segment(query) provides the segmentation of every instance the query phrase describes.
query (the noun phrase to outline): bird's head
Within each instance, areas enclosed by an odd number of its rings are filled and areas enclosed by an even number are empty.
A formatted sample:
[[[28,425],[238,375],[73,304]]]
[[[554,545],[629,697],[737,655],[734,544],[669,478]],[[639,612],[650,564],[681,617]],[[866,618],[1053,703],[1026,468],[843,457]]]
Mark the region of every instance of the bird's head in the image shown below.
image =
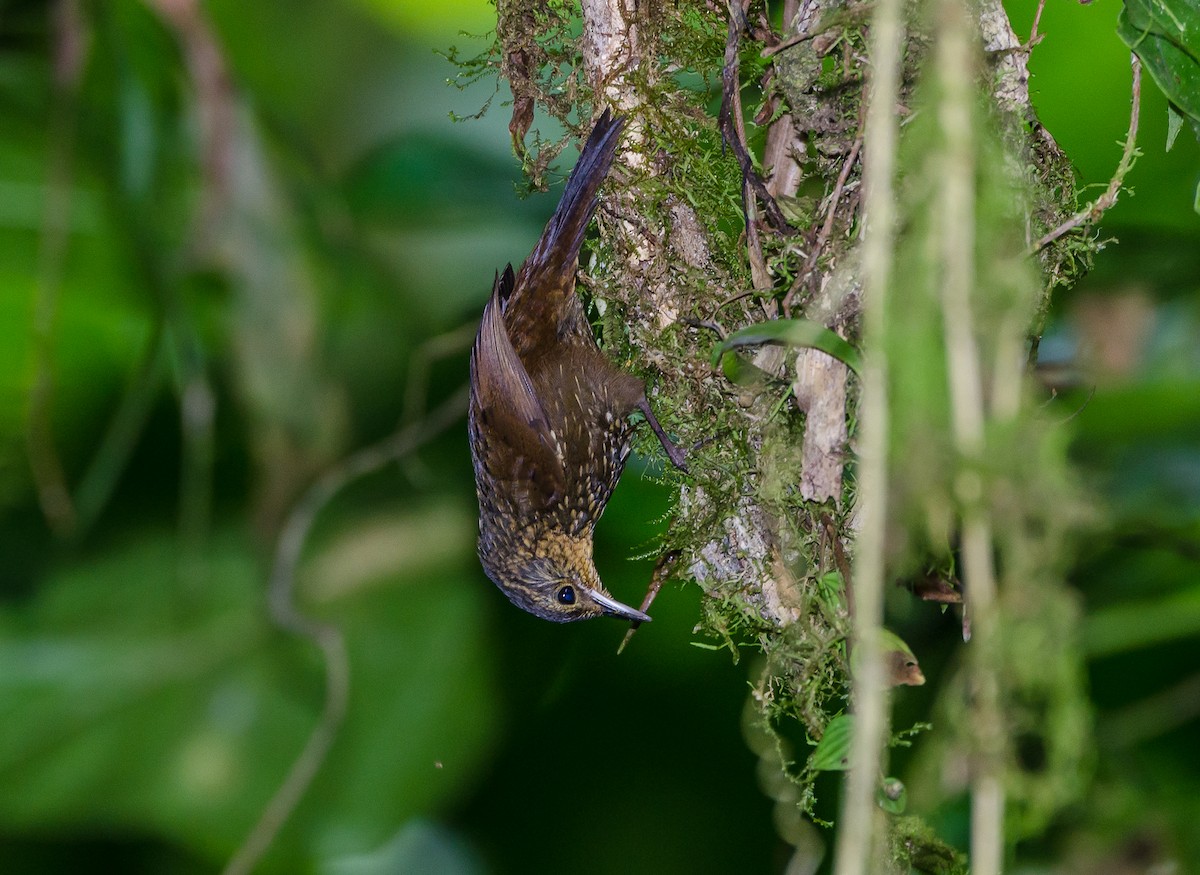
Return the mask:
[[[513,603],[524,610],[546,620],[562,623],[605,616],[641,623],[651,621],[648,615],[613,598],[601,583],[592,559],[590,538],[576,538],[560,535],[529,544],[529,549],[498,551],[486,549],[484,543],[480,543],[480,558],[487,574]]]

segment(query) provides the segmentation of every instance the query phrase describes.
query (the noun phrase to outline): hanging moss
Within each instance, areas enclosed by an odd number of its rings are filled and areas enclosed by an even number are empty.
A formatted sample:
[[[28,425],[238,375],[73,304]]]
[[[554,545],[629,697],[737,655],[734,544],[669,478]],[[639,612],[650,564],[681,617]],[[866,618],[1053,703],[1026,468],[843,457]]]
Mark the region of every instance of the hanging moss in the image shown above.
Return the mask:
[[[722,6],[681,1],[643,6],[638,24],[643,63],[626,77],[642,124],[637,159],[614,171],[598,215],[599,233],[584,258],[581,281],[602,346],[624,367],[644,377],[659,418],[691,452],[687,479],[668,469],[662,476],[680,486],[660,549],[678,553],[675,571],[705,592],[696,633],[737,658],[747,646],[763,653],[765,669],[753,692],[760,728],[782,750],[795,729],[812,745],[848,707],[850,672],[846,641],[850,626],[841,543],[853,541],[850,514],[857,496],[851,466],[839,501],[816,504],[800,495],[805,416],[792,401],[794,354],[780,349],[765,358],[766,378],[753,385],[734,385],[707,364],[718,335],[779,314],[785,305],[837,324],[851,340],[858,336],[857,246],[860,228],[857,155],[866,67],[866,7],[828,7],[803,40],[764,55],[764,45],[745,35],[738,54],[745,133],[759,167],[769,126],[788,112],[796,119],[802,186],[780,204],[793,227],[786,234],[758,225],[771,285],[755,289],[749,267],[741,172],[732,149],[718,131],[721,71],[729,29]],[[932,43],[932,26],[911,26],[902,69],[901,239],[890,336],[879,351],[892,365],[894,421],[889,567],[896,577],[934,566],[953,568],[961,509],[955,478],[968,466],[982,475],[1005,537],[998,541],[1012,635],[1001,644],[1006,700],[1019,716],[1018,730],[1039,752],[1039,776],[1013,757],[1009,765],[1021,829],[1032,828],[1074,798],[1084,764],[1071,750],[1086,734],[1079,658],[1069,636],[1047,637],[1051,622],[1070,629],[1075,615],[1055,568],[1071,513],[1048,517],[1076,501],[1052,433],[1023,410],[1015,426],[991,429],[986,459],[959,459],[950,437],[944,318],[937,298],[936,205],[932,199],[942,154],[935,124],[938,83],[926,80],[923,98],[914,92]],[[1068,163],[1026,118],[1015,124],[980,106],[976,182],[979,341],[985,362],[1004,355],[1013,320],[1036,334],[1053,288],[1071,282],[1090,262],[1087,241],[1058,244],[1041,255],[1042,281],[1027,267],[1026,219],[1051,228],[1070,210],[1074,181]],[[576,42],[580,29],[577,3],[500,0],[495,44],[462,67],[467,79],[495,71],[511,84],[514,139],[531,187],[545,187],[554,158],[596,112]],[[913,817],[891,818],[891,854],[894,865],[938,873],[965,872],[964,860]],[[780,752],[778,768],[797,788],[794,804],[811,816],[815,807],[814,769]],[[568,137],[549,141],[525,127],[534,108],[564,124]],[[1048,671],[1037,677],[1021,670],[1021,648],[1036,648]],[[850,380],[847,415],[852,443],[856,428],[857,383]],[[634,448],[654,456],[657,441],[643,428]],[[1017,179],[1002,169],[1027,164],[1034,169]],[[764,19],[757,3],[746,15],[755,26]],[[973,71],[984,95],[988,68]],[[960,726],[961,715],[942,711],[948,726]]]

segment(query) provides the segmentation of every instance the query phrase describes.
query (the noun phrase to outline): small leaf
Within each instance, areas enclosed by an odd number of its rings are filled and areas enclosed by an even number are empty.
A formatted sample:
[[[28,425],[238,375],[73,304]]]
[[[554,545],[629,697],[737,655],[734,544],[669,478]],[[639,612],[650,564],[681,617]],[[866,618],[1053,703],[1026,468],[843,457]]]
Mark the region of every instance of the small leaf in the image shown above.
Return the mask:
[[[899,815],[904,813],[907,803],[907,789],[903,782],[894,777],[887,777],[881,783],[877,797],[878,803],[883,810],[891,814]]]
[[[1118,19],[1118,35],[1141,60],[1149,74],[1167,98],[1176,114],[1190,122],[1200,139],[1200,30],[1195,3],[1188,0],[1126,0]],[[1174,136],[1169,132],[1168,143],[1173,143]]]
[[[1184,120],[1182,115],[1173,105],[1168,104],[1167,110],[1168,118],[1168,129],[1166,141],[1165,151],[1170,152],[1173,147]]]
[[[843,714],[833,720],[827,727],[823,736],[809,758],[809,766],[816,771],[839,771],[849,768],[849,754],[854,725],[854,715]]]
[[[855,347],[833,331],[818,323],[803,319],[778,319],[748,326],[732,334],[714,348],[711,358],[712,365],[722,364],[730,351],[741,347],[771,343],[817,349],[837,358],[858,374],[861,370],[861,355]]]
[[[759,385],[767,382],[771,379],[771,375],[756,366],[743,356],[730,352],[720,356],[720,364],[723,375],[733,384],[741,386],[750,386]]]
[[[840,609],[844,607],[843,596],[845,589],[845,584],[840,571],[830,571],[818,578],[817,583],[818,591],[822,600],[835,609]]]
[[[879,641],[881,649],[885,652],[894,651],[915,659],[913,652],[907,643],[892,631],[886,628],[880,628],[879,633]]]
[[[816,211],[816,202],[814,198],[808,197],[796,197],[780,196],[775,199],[786,220],[799,227],[813,223]]]
[[[919,686],[925,684],[925,678],[920,668],[917,658],[907,643],[893,632],[885,628],[879,628],[877,641],[884,664],[885,682],[888,687],[905,686]],[[860,649],[855,648],[851,656],[852,671],[857,672],[861,662]]]

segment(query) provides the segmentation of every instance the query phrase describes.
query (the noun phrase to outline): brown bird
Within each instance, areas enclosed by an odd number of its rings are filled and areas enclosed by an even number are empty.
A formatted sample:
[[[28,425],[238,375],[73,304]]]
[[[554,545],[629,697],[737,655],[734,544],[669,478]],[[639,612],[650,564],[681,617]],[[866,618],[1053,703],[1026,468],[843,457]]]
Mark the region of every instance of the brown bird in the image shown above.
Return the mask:
[[[469,433],[480,511],[479,556],[485,572],[515,605],[546,620],[565,622],[606,615],[643,623],[649,616],[614,599],[602,585],[593,562],[593,531],[621,474],[630,451],[631,413],[642,411],[673,463],[684,469],[684,454],[668,440],[647,402],[643,382],[615,366],[600,351],[574,287],[581,242],[596,205],[596,194],[609,170],[623,122],[606,111],[595,126],[568,181],[559,204],[530,256],[515,275],[510,264],[496,279],[472,352]]]

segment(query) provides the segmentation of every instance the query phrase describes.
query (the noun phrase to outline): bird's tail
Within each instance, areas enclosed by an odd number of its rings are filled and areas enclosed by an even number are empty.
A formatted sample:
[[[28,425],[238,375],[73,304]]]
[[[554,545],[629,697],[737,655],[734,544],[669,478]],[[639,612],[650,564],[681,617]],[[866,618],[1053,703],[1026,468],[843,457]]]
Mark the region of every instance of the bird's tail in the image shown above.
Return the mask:
[[[624,121],[622,117],[613,117],[607,108],[595,125],[569,178],[558,206],[534,249],[521,268],[517,288],[557,286],[565,291],[573,289],[572,279],[577,266],[578,258],[587,227],[596,207],[598,191],[610,168]]]

